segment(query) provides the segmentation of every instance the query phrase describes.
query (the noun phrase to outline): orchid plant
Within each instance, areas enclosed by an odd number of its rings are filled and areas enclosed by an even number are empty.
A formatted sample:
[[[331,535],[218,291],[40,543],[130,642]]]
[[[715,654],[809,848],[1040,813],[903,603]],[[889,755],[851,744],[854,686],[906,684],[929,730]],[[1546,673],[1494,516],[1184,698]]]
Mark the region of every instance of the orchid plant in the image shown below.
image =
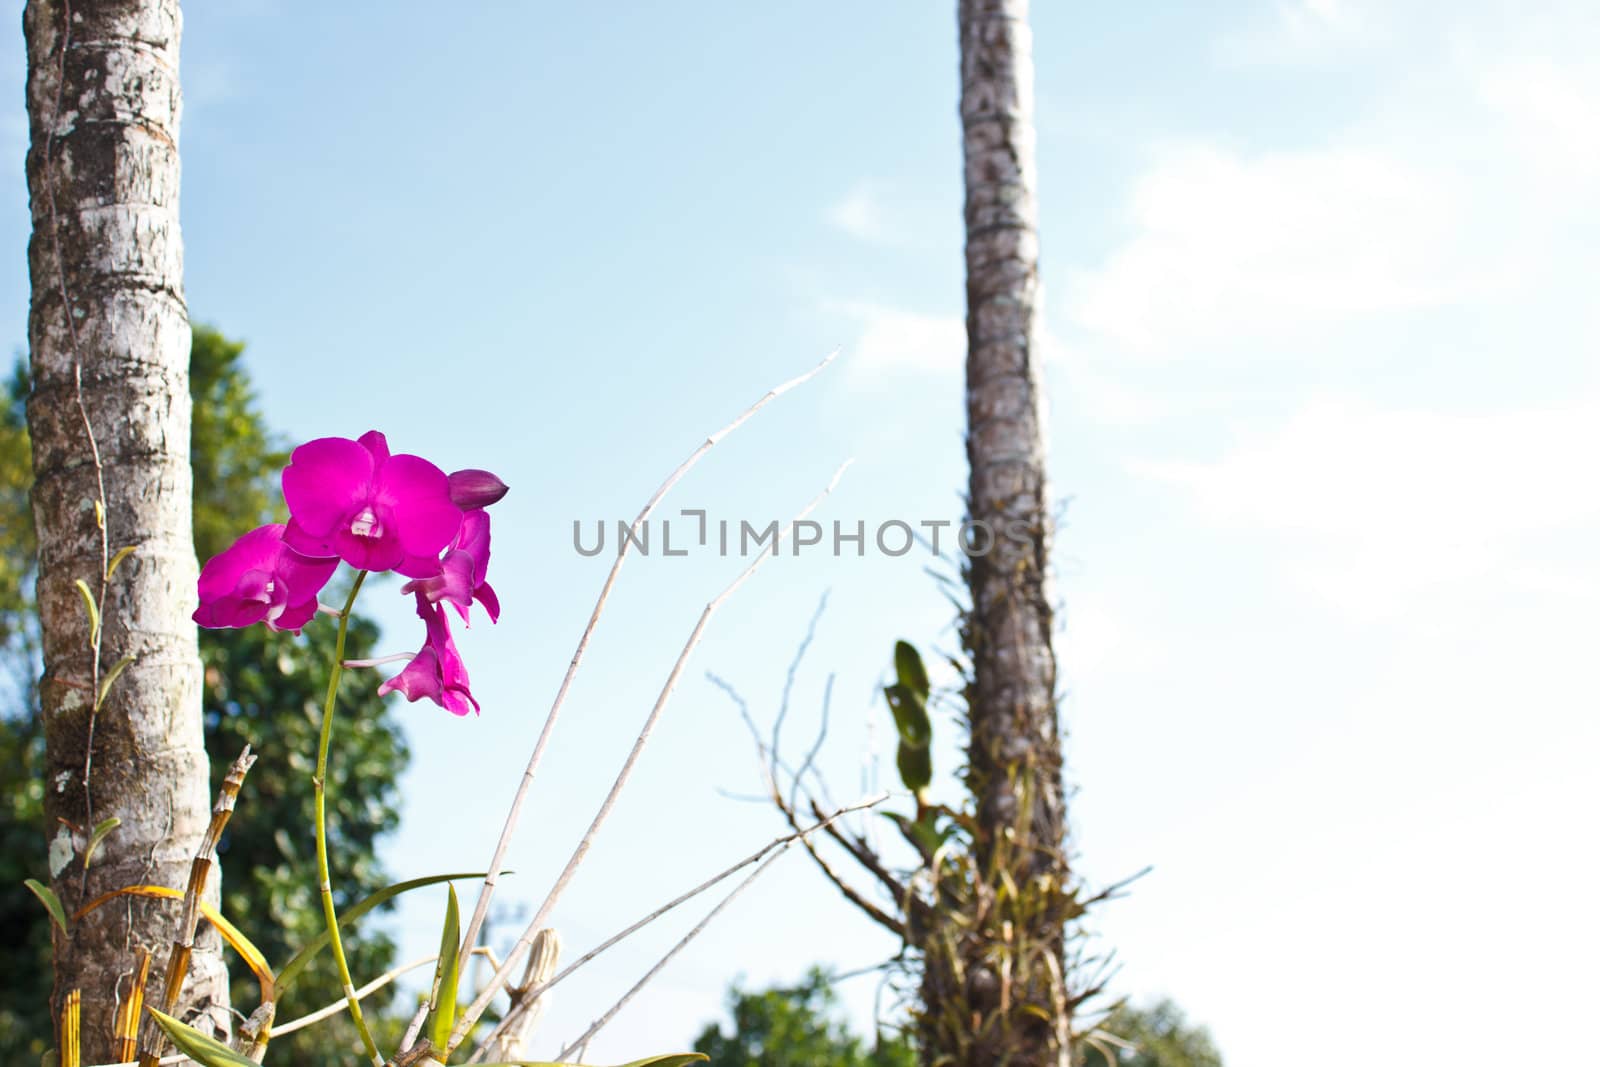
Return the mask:
[[[192,618],[204,628],[240,628],[258,624],[297,635],[319,613],[337,617],[338,631],[320,732],[314,783],[318,880],[329,945],[345,989],[347,1010],[374,1065],[385,1063],[363,1014],[345,956],[329,876],[325,783],[336,698],[343,670],[405,659],[406,666],[378,686],[379,694],[399,693],[412,702],[427,698],[458,717],[480,712],[465,664],[453,637],[446,604],[469,626],[474,604],[497,623],[501,604],[487,580],[491,538],[488,508],[505,496],[509,487],[488,470],[468,469],[449,474],[421,456],[391,452],[385,435],[375,430],[354,439],[327,436],[297,447],[281,477],[289,522],[254,528],[203,566],[198,581],[199,605]],[[371,573],[394,572],[407,579],[400,592],[413,598],[424,631],[417,653],[362,663],[342,659],[348,625],[360,588]],[[430,1063],[442,1063],[448,1033],[455,1024],[454,987],[458,974],[459,919],[453,892],[434,990],[436,1044],[422,1046]],[[166,1016],[156,1015],[160,1025],[188,1057],[209,1064],[234,1064],[240,1055]],[[318,600],[342,562],[354,570],[354,581],[341,609]],[[650,1059],[663,1066],[703,1058],[691,1054]]]
[[[468,1059],[492,1067],[564,1067],[519,1058],[550,988],[600,953],[747,868],[751,871],[601,1017],[557,1055],[560,1060],[582,1055],[590,1039],[726,906],[791,846],[847,814],[877,805],[883,794],[833,812],[767,844],[622,930],[558,972],[559,937],[545,923],[617,802],[712,615],[768,558],[759,555],[703,609],[602,804],[526,929],[502,960],[478,944],[513,833],[550,736],[628,552],[619,549],[547,715],[486,871],[423,877],[388,887],[337,914],[329,877],[326,788],[332,726],[343,671],[405,661],[376,691],[432,701],[458,717],[479,713],[467,670],[451,629],[450,611],[470,626],[475,606],[496,623],[502,607],[487,579],[491,538],[489,508],[507,495],[507,485],[488,470],[468,469],[449,474],[421,456],[391,452],[385,435],[373,430],[357,438],[324,437],[295,449],[280,479],[289,521],[253,528],[203,566],[194,622],[213,629],[260,625],[297,635],[321,613],[338,620],[313,777],[317,878],[326,931],[275,972],[249,938],[202,898],[207,876],[239,787],[255,758],[246,746],[225,780],[185,892],[158,885],[130,885],[99,896],[69,918],[47,885],[27,881],[63,930],[87,912],[126,895],[182,900],[185,915],[168,964],[160,1008],[141,1001],[150,956],[144,954],[130,995],[119,1010],[115,1039],[129,1067],[137,1044],[137,1067],[157,1067],[167,1039],[189,1060],[211,1067],[250,1067],[263,1061],[273,1030],[277,999],[317,953],[329,947],[344,989],[343,1001],[281,1026],[284,1034],[344,1009],[351,1018],[374,1067],[441,1067],[459,1052],[499,993],[512,1002]],[[483,880],[476,905],[465,925],[452,887],[431,990],[390,1058],[384,1058],[362,1013],[360,998],[402,974],[394,970],[357,989],[343,949],[341,929],[373,908],[411,889],[467,878]],[[197,921],[203,916],[249,965],[261,984],[261,1006],[242,1024],[232,1048],[174,1017]],[[419,651],[376,660],[347,662],[344,650],[353,608],[368,575],[394,571],[424,626]],[[704,439],[655,491],[634,523],[643,525],[668,491],[715,445],[769,402],[821,372],[836,352],[815,368],[770,390],[733,421]],[[456,996],[465,957],[487,953],[494,973],[469,1003],[460,1007]],[[76,996],[69,996],[62,1017],[62,1064],[76,1063]],[[341,608],[319,600],[343,562],[355,572]],[[707,1058],[696,1052],[639,1059],[626,1067],[678,1067]],[[787,527],[790,532],[835,486],[844,467]],[[80,581],[92,629],[98,633],[99,605]],[[142,1011],[154,1022],[136,1044],[135,1032]],[[105,580],[131,548],[111,556]],[[526,956],[526,968],[519,983],[511,975]],[[102,681],[102,690],[113,684],[119,665]]]
[[[320,893],[328,935],[352,1019],[374,1064],[384,1063],[361,1011],[343,949],[329,876],[325,784],[332,725],[341,672],[354,664],[342,660],[347,630],[357,595],[369,573],[394,571],[409,579],[401,591],[413,597],[426,634],[421,648],[401,671],[379,686],[379,693],[398,692],[413,702],[426,697],[459,717],[480,710],[441,603],[449,603],[467,622],[472,603],[481,603],[492,622],[499,618],[499,603],[486,578],[491,538],[486,508],[504,497],[508,486],[485,470],[463,470],[450,475],[421,456],[391,452],[385,435],[373,429],[357,439],[322,437],[298,447],[281,477],[289,522],[256,527],[204,565],[198,581],[199,603],[193,619],[203,627],[243,627],[258,624],[297,634],[318,612],[336,615],[339,627],[320,733],[314,781],[316,852]],[[357,572],[342,609],[331,608],[317,599],[343,561]]]

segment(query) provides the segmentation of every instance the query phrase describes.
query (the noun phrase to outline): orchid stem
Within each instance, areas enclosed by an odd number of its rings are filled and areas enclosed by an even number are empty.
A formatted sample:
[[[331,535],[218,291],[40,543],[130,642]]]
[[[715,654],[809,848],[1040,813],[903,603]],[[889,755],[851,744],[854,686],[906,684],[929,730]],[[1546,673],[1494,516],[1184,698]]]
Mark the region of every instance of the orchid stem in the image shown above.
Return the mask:
[[[378,1067],[384,1062],[362,1013],[343,948],[330,880],[326,826],[326,772],[338,688],[342,673],[348,625],[355,600],[368,572],[362,569],[357,574],[342,611],[338,613],[339,625],[320,733],[317,760],[313,781],[315,809],[316,852],[320,894],[332,952],[343,987],[349,1012],[371,1061]]]

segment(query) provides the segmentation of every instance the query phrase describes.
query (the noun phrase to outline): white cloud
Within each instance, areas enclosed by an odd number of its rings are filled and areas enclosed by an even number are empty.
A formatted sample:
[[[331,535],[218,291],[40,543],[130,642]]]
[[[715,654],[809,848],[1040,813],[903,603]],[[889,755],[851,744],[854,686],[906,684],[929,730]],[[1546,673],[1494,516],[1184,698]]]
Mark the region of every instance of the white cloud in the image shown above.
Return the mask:
[[[824,311],[842,315],[853,323],[857,332],[853,341],[846,344],[848,374],[857,382],[874,381],[899,374],[928,375],[960,375],[964,366],[966,341],[964,320],[958,315],[925,313],[865,301],[843,301],[826,303]]]
[[[881,183],[865,179],[856,183],[843,197],[828,208],[825,216],[828,223],[848,235],[859,240],[876,244],[889,243],[891,238]]]
[[[1280,0],[1272,9],[1219,40],[1218,51],[1223,60],[1244,64],[1280,64],[1324,61],[1352,47],[1371,45],[1385,39],[1387,28],[1382,16],[1385,12],[1374,5],[1353,0]]]
[[[1560,554],[1545,558],[1541,538],[1600,527],[1600,493],[1594,489],[1593,457],[1600,453],[1600,403],[1593,399],[1561,408],[1471,415],[1384,409],[1365,401],[1328,398],[1309,406],[1276,431],[1255,436],[1213,462],[1173,461],[1132,463],[1134,473],[1179,487],[1190,496],[1197,512],[1218,525],[1265,534],[1284,545],[1292,573],[1306,586],[1354,614],[1370,617],[1394,611],[1419,592],[1487,581],[1510,585],[1558,584],[1575,591],[1595,587],[1596,576],[1585,554],[1563,571]]]
[[[1484,100],[1510,123],[1509,139],[1518,156],[1534,163],[1545,175],[1583,182],[1600,176],[1600,79],[1591,68],[1580,69],[1544,56],[1507,60],[1488,69],[1478,84]]]
[[[1129,219],[1134,235],[1096,269],[1076,271],[1068,280],[1069,313],[1075,324],[1130,351],[1156,357],[1177,357],[1191,347],[1281,337],[1357,316],[1438,304],[1459,295],[1468,281],[1451,262],[1452,233],[1460,222],[1456,191],[1448,179],[1379,152],[1349,147],[1244,156],[1213,145],[1195,144],[1164,150],[1132,190]]]

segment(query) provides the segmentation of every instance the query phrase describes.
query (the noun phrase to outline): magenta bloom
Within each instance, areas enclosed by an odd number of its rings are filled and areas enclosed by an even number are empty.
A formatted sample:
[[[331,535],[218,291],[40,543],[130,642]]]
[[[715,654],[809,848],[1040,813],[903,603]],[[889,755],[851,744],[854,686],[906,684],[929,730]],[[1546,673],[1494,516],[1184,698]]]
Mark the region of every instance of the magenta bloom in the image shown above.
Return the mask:
[[[271,629],[299,631],[317,611],[317,596],[338,566],[337,558],[311,559],[299,553],[284,542],[285,525],[265,525],[243,535],[233,545],[207,562],[200,573],[198,585],[200,605],[193,615],[194,622],[206,628],[242,628],[264,620]]]
[[[359,569],[379,571],[393,569],[408,557],[435,557],[459,531],[463,511],[452,501],[448,479],[441,469],[422,458],[409,454],[390,455],[385,436],[373,430],[356,440],[323,437],[296,448],[281,480],[291,518],[284,539],[290,546],[309,556],[337,556]]]
[[[462,659],[454,643],[445,613],[419,593],[416,598],[418,615],[425,621],[427,637],[420,651],[399,674],[383,683],[378,690],[380,695],[400,691],[410,703],[426,697],[457,716],[479,712],[479,706],[470,693],[468,676]]]
[[[464,515],[460,531],[442,559],[438,561],[407,560],[400,568],[401,573],[416,578],[402,587],[402,593],[422,595],[433,605],[446,600],[454,606],[464,621],[470,623],[469,608],[474,601],[482,604],[493,622],[497,622],[500,611],[498,600],[493,590],[486,582],[490,543],[490,521],[487,512],[473,509]]]

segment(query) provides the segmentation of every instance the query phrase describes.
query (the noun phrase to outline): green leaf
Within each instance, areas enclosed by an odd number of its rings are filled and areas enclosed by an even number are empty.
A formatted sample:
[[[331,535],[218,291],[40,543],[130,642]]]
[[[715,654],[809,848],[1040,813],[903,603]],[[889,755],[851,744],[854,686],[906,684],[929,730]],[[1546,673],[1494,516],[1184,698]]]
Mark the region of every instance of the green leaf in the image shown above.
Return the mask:
[[[100,619],[99,610],[89,587],[83,579],[77,579],[74,583],[80,593],[85,605],[91,628],[91,640],[97,639],[100,631]]]
[[[890,812],[880,813],[885,817],[893,821],[904,837],[922,856],[925,862],[931,860],[934,855],[957,829],[952,823],[939,827],[937,811],[927,811],[920,820],[914,821],[901,814]]]
[[[112,556],[108,564],[106,575],[108,579],[114,574],[120,564],[130,555],[135,551],[137,546],[129,545],[121,548]]]
[[[430,876],[409,880],[380,889],[339,915],[338,925],[343,928],[392,898],[411,890],[453,880],[480,879],[486,876],[484,872],[467,872]],[[292,957],[277,974],[277,988],[280,994],[329,942],[329,934],[325,930]]]
[[[120,825],[120,818],[113,816],[101,822],[95,826],[90,835],[84,851],[83,860],[84,870],[89,867],[92,857],[99,845],[108,834]]]
[[[102,707],[111,686],[117,678],[136,658],[131,655],[123,655],[109,670],[101,682],[95,705],[97,711]]]
[[[449,885],[447,908],[435,978],[437,994],[429,1038],[436,1049],[446,1049],[455,1020],[457,986],[459,979],[459,959],[460,935],[459,906],[454,887]]]
[[[920,656],[914,646],[902,640],[896,642],[894,657],[898,683],[906,687],[926,702],[931,690],[928,676]]]
[[[884,692],[892,714],[902,743],[914,747],[927,747],[931,739],[931,723],[924,702],[909,688],[901,683],[885,687]]]
[[[55,893],[47,886],[34,879],[24,879],[24,885],[43,903],[53,920],[65,934],[69,930],[68,922],[64,909]]]
[[[926,747],[913,747],[902,743],[897,750],[896,762],[902,781],[908,789],[920,797],[931,781],[932,771],[930,750]]]
[[[153,1008],[147,1008],[151,1015],[181,1053],[206,1067],[259,1067],[253,1061],[203,1033]]]

